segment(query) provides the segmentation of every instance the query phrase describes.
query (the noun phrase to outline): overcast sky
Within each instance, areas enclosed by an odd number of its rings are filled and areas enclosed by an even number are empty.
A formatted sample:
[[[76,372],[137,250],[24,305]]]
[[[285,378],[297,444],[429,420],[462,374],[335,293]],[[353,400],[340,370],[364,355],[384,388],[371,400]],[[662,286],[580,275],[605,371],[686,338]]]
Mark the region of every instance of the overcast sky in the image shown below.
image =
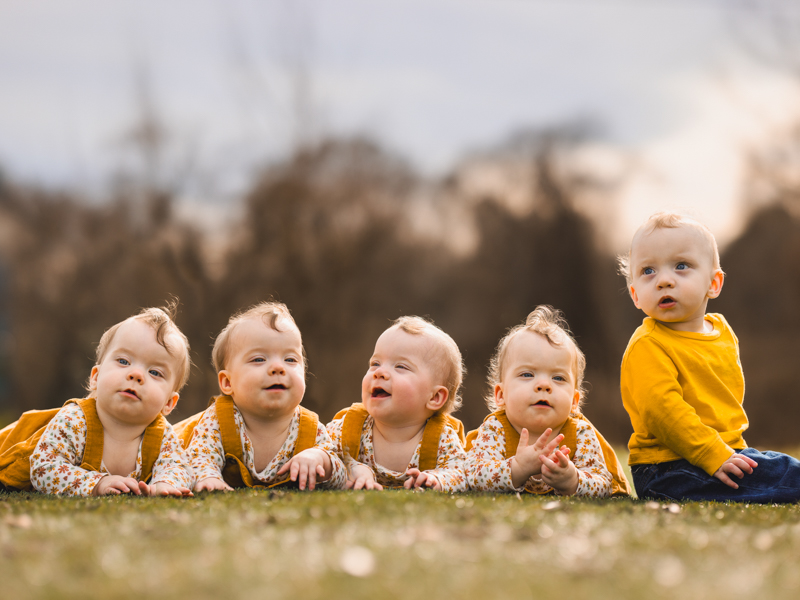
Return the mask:
[[[603,134],[599,142],[614,150],[639,156],[643,173],[627,185],[620,210],[623,229],[632,227],[651,211],[665,206],[691,208],[723,237],[736,225],[742,150],[780,122],[764,115],[786,112],[796,99],[781,75],[761,68],[748,57],[732,27],[732,2],[710,0],[234,0],[157,1],[153,0],[4,0],[0,8],[0,168],[16,179],[95,190],[125,158],[120,141],[136,120],[138,82],[146,81],[156,107],[170,128],[178,155],[191,151],[198,166],[209,174],[206,185],[190,192],[198,202],[220,201],[241,191],[253,166],[283,155],[298,137],[338,133],[367,133],[409,159],[422,172],[442,175],[470,150],[491,146],[519,127],[546,126],[582,119],[594,120]]]

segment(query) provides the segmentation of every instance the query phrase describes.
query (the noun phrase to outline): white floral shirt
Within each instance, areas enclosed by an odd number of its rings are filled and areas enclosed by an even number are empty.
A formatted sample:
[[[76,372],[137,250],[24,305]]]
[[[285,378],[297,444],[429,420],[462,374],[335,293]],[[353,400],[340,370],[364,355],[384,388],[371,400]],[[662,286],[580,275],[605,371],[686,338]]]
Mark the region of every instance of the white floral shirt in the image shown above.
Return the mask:
[[[222,479],[222,471],[225,465],[225,457],[216,406],[212,405],[204,413],[195,427],[187,450],[190,462],[198,482],[208,478]],[[281,448],[261,472],[256,472],[254,461],[254,452],[240,411],[234,406],[234,420],[242,445],[245,466],[253,477],[261,485],[269,486],[286,479],[287,474],[276,475],[281,467],[292,458],[299,433],[300,407],[298,406],[291,421],[288,435]],[[332,442],[324,426],[318,423],[314,447],[322,450],[327,453],[331,461],[332,469],[331,478],[317,485],[332,489],[344,489],[346,481],[346,470],[342,461],[336,453]]]
[[[79,496],[91,496],[95,485],[105,476],[109,474],[104,464],[100,464],[100,471],[91,471],[81,468],[86,441],[87,427],[84,412],[77,404],[68,404],[59,410],[47,426],[31,458],[31,481],[35,490],[46,493]],[[178,438],[168,423],[162,439],[159,455],[153,467],[150,485],[161,482],[179,488],[183,487],[191,489],[193,482],[188,460]],[[142,445],[140,440],[135,470],[127,476],[139,480],[142,474]]]
[[[435,475],[441,485],[444,492],[460,492],[468,490],[464,470],[465,451],[457,433],[449,424],[445,424],[439,441],[436,468],[425,472]],[[351,458],[371,469],[375,477],[376,482],[385,487],[401,487],[408,477],[404,472],[399,472],[388,469],[377,463],[374,456],[373,435],[374,419],[367,415],[361,434],[359,455]],[[342,436],[343,418],[332,420],[326,427],[339,455],[344,456],[342,448]],[[421,441],[419,442],[407,468],[419,468]]]
[[[496,417],[490,416],[481,425],[466,458],[465,470],[469,486],[472,490],[500,492],[526,491],[534,493],[551,493],[553,489],[536,476],[532,476],[519,489],[513,486],[511,474],[511,458],[505,458],[506,444],[504,427]],[[582,419],[576,419],[577,433],[577,448],[571,448],[571,459],[578,471],[578,485],[575,496],[608,497],[612,490],[612,477],[606,466],[601,447],[592,426]]]

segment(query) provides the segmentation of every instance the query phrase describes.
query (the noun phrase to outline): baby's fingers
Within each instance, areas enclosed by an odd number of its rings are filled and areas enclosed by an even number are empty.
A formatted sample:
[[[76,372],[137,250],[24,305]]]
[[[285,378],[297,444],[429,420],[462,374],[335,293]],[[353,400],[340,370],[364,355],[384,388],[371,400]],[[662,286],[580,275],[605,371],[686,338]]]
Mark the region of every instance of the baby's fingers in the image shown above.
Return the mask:
[[[738,484],[733,481],[724,471],[719,471],[714,475],[726,485],[734,489],[738,489]]]
[[[518,444],[518,448],[524,448],[528,446],[529,440],[529,433],[527,429],[523,428],[520,434],[520,439]]]
[[[303,464],[301,465],[297,465],[292,467],[291,471],[292,477],[292,481],[298,480],[299,489],[304,490],[308,479],[308,469],[307,465]]]
[[[734,463],[729,463],[724,466],[723,472],[730,475],[734,475],[741,480],[744,476],[744,472]]]
[[[742,454],[737,454],[734,459],[740,461],[745,464],[747,468],[743,466],[741,467],[749,473],[752,473],[752,469],[757,467],[758,463],[754,460],[747,456]]]
[[[557,450],[554,454],[556,460],[561,468],[567,467],[569,463],[569,459],[567,457],[570,449],[566,448],[566,454],[562,448]]]
[[[140,495],[143,493],[140,489],[140,482],[132,478],[124,478],[122,482],[124,489],[121,490],[127,493],[128,491],[136,495]],[[147,489],[147,484],[144,485],[145,489]]]
[[[552,432],[552,428],[547,428],[537,439],[533,446],[540,448],[547,447],[547,442]]]
[[[550,455],[559,448],[559,445],[564,438],[564,434],[560,434],[553,439],[553,440],[543,446],[542,453],[545,454]],[[549,429],[546,431],[550,431]]]
[[[277,475],[281,475],[287,472],[292,466],[295,460],[291,459],[290,460],[280,467],[281,468],[277,471]]]

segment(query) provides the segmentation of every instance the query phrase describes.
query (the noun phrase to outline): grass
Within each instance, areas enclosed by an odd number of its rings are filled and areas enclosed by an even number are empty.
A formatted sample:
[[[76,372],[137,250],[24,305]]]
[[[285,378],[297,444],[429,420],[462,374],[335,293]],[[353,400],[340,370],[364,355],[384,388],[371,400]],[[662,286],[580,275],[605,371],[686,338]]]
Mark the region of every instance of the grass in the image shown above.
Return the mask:
[[[570,596],[600,598],[736,598],[745,597],[796,598],[800,592],[800,573],[795,566],[800,547],[800,509],[796,506],[752,506],[709,503],[661,504],[622,499],[600,501],[471,494],[454,496],[425,492],[301,492],[243,490],[227,494],[205,494],[189,500],[128,498],[70,499],[22,493],[0,493],[0,589],[7,598],[110,597],[190,597],[349,598],[468,598]]]

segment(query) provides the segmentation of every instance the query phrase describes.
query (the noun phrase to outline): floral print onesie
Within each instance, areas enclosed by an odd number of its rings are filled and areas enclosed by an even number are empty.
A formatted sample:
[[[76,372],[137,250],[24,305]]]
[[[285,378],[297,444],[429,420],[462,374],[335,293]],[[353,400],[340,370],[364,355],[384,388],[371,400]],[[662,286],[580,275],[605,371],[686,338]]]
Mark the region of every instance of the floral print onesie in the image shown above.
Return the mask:
[[[210,478],[222,479],[222,470],[225,465],[225,452],[223,446],[216,406],[212,405],[207,409],[195,426],[187,451],[197,482]],[[288,435],[281,448],[264,469],[258,474],[255,469],[253,449],[240,411],[234,407],[234,419],[242,444],[245,465],[258,484],[268,486],[279,483],[286,478],[286,474],[276,475],[281,467],[292,458],[299,433],[300,407],[298,406],[292,418]],[[346,470],[342,461],[337,455],[333,444],[324,426],[319,422],[314,447],[322,450],[329,455],[332,466],[331,478],[318,484],[331,489],[344,489],[346,481]]]
[[[495,416],[490,416],[481,425],[471,448],[467,454],[465,468],[469,485],[472,490],[481,491],[506,492],[523,491],[539,494],[554,492],[552,488],[535,476],[528,479],[522,487],[518,488],[513,487],[511,472],[511,458],[506,458],[506,443],[504,426]],[[612,491],[612,477],[606,466],[600,444],[592,426],[584,420],[575,419],[577,431],[577,448],[572,449],[571,459],[578,471],[578,485],[575,495],[595,497],[608,497]]]
[[[89,471],[81,467],[86,441],[87,427],[84,412],[77,404],[68,404],[59,410],[47,426],[31,458],[31,482],[35,490],[46,493],[79,496],[91,496],[95,486],[108,472],[101,462],[100,471]],[[193,479],[189,464],[180,442],[168,423],[162,439],[159,456],[154,465],[150,485],[161,482],[169,484],[177,488],[193,488]],[[142,449],[140,441],[135,470],[127,476],[139,480],[142,474]]]
[[[450,425],[446,423],[439,440],[436,468],[426,472],[436,476],[444,492],[462,492],[468,490],[463,468],[464,467],[465,453],[457,432]],[[377,463],[374,456],[373,435],[374,419],[367,415],[361,434],[359,455],[355,459],[372,470],[377,483],[385,487],[401,487],[408,477],[405,473],[390,470]],[[344,417],[328,422],[327,429],[338,452],[343,456],[342,445],[342,432]],[[419,468],[421,441],[419,442],[407,468]]]

